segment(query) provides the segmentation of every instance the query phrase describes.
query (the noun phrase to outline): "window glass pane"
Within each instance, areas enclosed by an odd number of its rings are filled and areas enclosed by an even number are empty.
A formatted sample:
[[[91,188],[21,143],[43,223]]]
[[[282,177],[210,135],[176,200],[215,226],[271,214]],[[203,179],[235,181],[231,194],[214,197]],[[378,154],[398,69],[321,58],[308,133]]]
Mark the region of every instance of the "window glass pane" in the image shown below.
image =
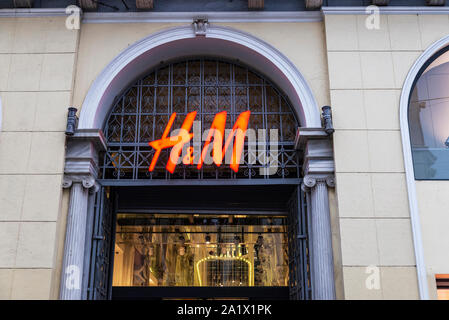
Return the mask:
[[[288,286],[288,247],[286,231],[287,216],[241,215],[155,214],[118,214],[117,218],[113,281],[113,286],[207,286],[211,287],[232,286]]]
[[[418,80],[415,86],[411,96],[408,115],[409,117],[410,135],[415,173],[415,179],[449,179],[449,50],[435,59],[424,71]]]

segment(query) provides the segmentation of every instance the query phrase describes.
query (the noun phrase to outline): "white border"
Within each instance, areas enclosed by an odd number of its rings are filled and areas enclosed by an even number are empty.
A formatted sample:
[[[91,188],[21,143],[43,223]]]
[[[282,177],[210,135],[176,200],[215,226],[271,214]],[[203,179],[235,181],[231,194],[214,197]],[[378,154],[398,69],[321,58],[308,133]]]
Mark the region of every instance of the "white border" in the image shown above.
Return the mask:
[[[382,7],[380,5],[379,9],[381,14],[398,15],[413,15],[420,14],[441,15],[445,15],[449,14],[449,7],[416,7],[400,6],[394,7],[392,6]],[[366,12],[366,7],[322,7],[322,11],[324,15],[362,15],[371,14],[371,12]]]
[[[98,12],[84,12],[82,23],[149,23],[172,22],[184,23],[191,22],[197,18],[207,18],[209,22],[299,22],[319,22],[323,20],[322,12],[318,11],[253,11],[232,12],[227,12],[114,12],[110,13]]]
[[[155,61],[157,55],[167,58],[177,56],[182,56],[188,53],[193,54],[195,50],[204,54],[224,56],[230,58],[242,58],[242,56],[231,56],[238,51],[243,52],[247,61],[257,63],[261,67],[272,68],[266,71],[279,78],[284,82],[284,87],[280,86],[289,96],[296,113],[304,127],[321,127],[319,108],[310,88],[301,74],[291,61],[276,49],[267,43],[247,33],[229,27],[213,26],[208,27],[206,36],[195,36],[192,25],[167,29],[149,36],[126,48],[106,66],[90,87],[82,106],[78,127],[80,129],[101,128],[111,106],[114,98],[125,85],[129,85],[130,77],[136,77],[141,69],[157,65]]]
[[[413,164],[409,131],[408,118],[409,97],[412,89],[413,84],[419,72],[425,63],[437,52],[449,44],[449,34],[433,44],[425,50],[415,62],[409,72],[405,80],[400,99],[400,124],[406,176],[410,211],[417,269],[419,289],[421,299],[429,299],[429,294],[426,271],[421,232],[419,211],[417,198]]]

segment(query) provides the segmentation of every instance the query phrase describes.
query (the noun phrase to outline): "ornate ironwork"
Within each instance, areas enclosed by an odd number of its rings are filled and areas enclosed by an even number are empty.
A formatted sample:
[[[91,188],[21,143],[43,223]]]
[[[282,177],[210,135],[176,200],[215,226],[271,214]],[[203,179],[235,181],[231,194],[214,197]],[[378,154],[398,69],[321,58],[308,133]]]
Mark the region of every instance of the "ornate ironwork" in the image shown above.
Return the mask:
[[[305,200],[305,196],[300,187],[297,187],[288,203],[289,211],[288,219],[289,249],[289,294],[291,300],[306,300],[311,299],[310,262],[308,245],[307,214],[306,210],[308,209]]]
[[[104,132],[108,143],[108,148],[101,161],[101,178],[134,180],[141,179],[251,179],[300,178],[300,162],[294,146],[295,135],[298,124],[287,99],[270,81],[246,67],[233,62],[210,59],[193,59],[168,64],[158,68],[132,85],[116,101],[105,124]],[[193,165],[178,164],[173,175],[165,170],[170,149],[163,150],[154,171],[150,173],[148,170],[154,151],[147,143],[161,138],[170,116],[173,112],[177,113],[173,129],[179,129],[187,113],[194,111],[198,112],[195,120],[201,120],[201,132],[209,128],[216,113],[227,110],[227,119],[226,128],[231,129],[238,115],[245,110],[251,110],[249,129],[267,129],[265,156],[270,156],[269,146],[269,129],[278,129],[278,158],[271,159],[271,165],[278,166],[273,175],[260,174],[260,168],[268,167],[269,163],[263,164],[252,161],[258,155],[253,148],[249,148],[246,139],[243,160],[237,173],[231,170],[228,165],[205,165],[199,170]],[[201,146],[193,146],[197,152],[202,150],[204,141]]]
[[[111,269],[113,254],[113,235],[115,232],[115,225],[114,220],[115,212],[113,194],[107,188],[103,187],[96,193],[95,206],[95,214],[92,238],[91,259],[91,265],[88,289],[88,299],[93,300],[105,300],[110,299],[111,295],[112,269]]]

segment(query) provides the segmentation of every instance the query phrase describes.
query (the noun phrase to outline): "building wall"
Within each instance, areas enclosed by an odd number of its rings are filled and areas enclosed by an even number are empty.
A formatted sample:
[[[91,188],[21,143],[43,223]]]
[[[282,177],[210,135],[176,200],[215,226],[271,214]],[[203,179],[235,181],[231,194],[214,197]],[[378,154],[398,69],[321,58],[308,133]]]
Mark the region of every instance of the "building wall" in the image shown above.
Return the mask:
[[[78,37],[78,31],[71,31],[65,28],[65,18],[1,18],[0,24],[0,98],[2,102],[3,122],[0,138],[0,299],[48,299],[53,297],[55,263],[58,233],[61,213],[62,178],[64,158],[65,128],[67,108],[71,102],[71,95]]]
[[[302,74],[311,88],[319,106],[329,105],[329,88],[324,26],[323,22],[314,22],[312,23],[216,23],[219,25],[234,28],[251,34],[267,42],[284,54],[293,62]],[[149,35],[167,28],[186,24],[162,23],[137,23],[135,24],[83,24],[81,29],[74,95],[74,106],[80,107],[92,83],[109,62],[128,46]],[[338,213],[335,201],[331,201],[333,244],[334,249],[337,298],[343,299],[342,274],[340,252],[340,241]],[[331,190],[330,195],[331,200],[335,199],[335,193]],[[115,35],[114,41],[109,40],[111,33]],[[290,35],[292,34],[296,35],[293,41]]]
[[[328,104],[329,100],[328,79],[325,47],[324,28],[322,22],[314,23],[218,23],[216,24],[234,28],[251,34],[267,42],[284,54],[297,66],[311,88],[319,105]],[[81,106],[91,84],[107,64],[123,50],[135,42],[153,33],[172,27],[187,24],[165,23],[129,23],[125,24],[83,24],[81,28],[79,58],[77,65],[74,99],[74,106]],[[296,35],[294,41],[288,36],[292,33]],[[114,41],[109,37],[114,33]]]
[[[330,195],[337,292],[337,298],[356,299],[382,299],[418,298],[417,280],[399,127],[399,97],[406,74],[417,57],[433,42],[449,33],[449,16],[430,16],[386,15],[381,17],[380,30],[366,30],[364,16],[347,16],[327,15],[323,23],[220,23],[252,34],[268,42],[288,57],[298,68],[311,88],[319,106],[332,104],[335,129],[334,140],[337,188]],[[0,299],[57,298],[62,260],[68,197],[67,191],[62,191],[66,115],[68,105],[80,108],[91,84],[106,65],[126,47],[150,34],[179,24],[165,23],[111,24],[83,24],[78,32],[64,28],[65,18],[0,18],[0,93],[3,121],[0,136],[0,254]],[[449,273],[449,259],[445,259],[449,238],[445,216],[446,198],[449,182],[420,181],[417,187],[426,263],[431,297],[436,297],[434,273]],[[379,266],[380,288],[369,290],[366,284],[371,272],[377,272],[369,266]]]
[[[449,228],[449,221],[448,217],[449,207],[448,201],[449,181],[417,181],[416,184],[417,191],[419,212],[423,237],[424,257],[426,266],[428,286],[431,299],[437,299],[435,274],[449,274],[449,236],[448,232]]]
[[[399,123],[399,99],[404,80],[414,61],[430,44],[449,33],[449,20],[447,15],[381,15],[379,30],[368,30],[365,26],[366,15],[326,15],[325,19],[331,100],[335,128],[334,147],[336,170],[337,197],[339,210],[345,297],[349,299],[415,299],[419,297],[405,174]],[[439,243],[449,243],[449,234],[442,229],[443,213],[445,206],[443,190],[435,193],[441,187],[448,188],[445,182],[419,182],[418,187],[418,197],[425,249],[425,256],[430,283],[435,281],[430,274],[436,270],[449,270],[449,259],[444,259],[444,248],[435,249]],[[374,269],[366,269],[370,266],[379,266],[380,289],[369,289],[366,283]],[[434,283],[430,295],[436,297]],[[429,204],[428,196],[436,201]]]
[[[0,23],[0,69],[8,72],[0,72],[0,95],[3,119],[0,138],[0,241],[4,244],[0,248],[0,299],[54,299],[58,298],[65,232],[65,224],[67,213],[68,193],[61,188],[65,150],[65,129],[67,106],[74,106],[80,109],[89,87],[105,66],[126,47],[153,33],[179,24],[168,23],[126,24],[83,24],[80,31],[65,29],[65,17],[43,18],[1,18]],[[324,40],[324,28],[322,23],[241,23],[237,24],[224,24],[250,33],[270,43],[294,62],[305,77],[312,89],[319,105],[329,104],[327,67]],[[293,30],[298,35],[296,41],[289,41],[287,36]],[[338,228],[333,228],[337,234],[333,237],[338,240]]]

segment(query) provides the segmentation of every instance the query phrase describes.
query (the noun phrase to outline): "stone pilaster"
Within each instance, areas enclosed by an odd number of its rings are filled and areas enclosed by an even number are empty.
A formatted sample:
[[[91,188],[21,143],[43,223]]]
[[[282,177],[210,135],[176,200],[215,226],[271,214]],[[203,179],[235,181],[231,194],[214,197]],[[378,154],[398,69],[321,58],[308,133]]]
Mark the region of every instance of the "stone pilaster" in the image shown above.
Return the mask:
[[[65,300],[80,300],[82,296],[82,282],[84,270],[85,247],[86,235],[87,211],[88,207],[89,189],[96,189],[95,180],[91,177],[73,177],[70,180],[65,177],[63,187],[70,188],[70,200],[67,221],[66,234],[64,248],[64,253],[60,291],[60,299]]]
[[[333,176],[314,176],[308,175],[304,177],[304,184],[306,191],[310,192],[310,207],[311,228],[310,247],[312,266],[312,277],[313,299],[320,300],[331,300],[335,299],[335,287],[334,270],[331,227],[330,216],[328,192],[328,187],[334,187],[334,181]]]
[[[304,154],[303,171],[304,176],[302,189],[306,192],[307,200],[309,228],[308,227],[309,236],[310,264],[312,288],[312,298],[318,300],[332,300],[336,298],[332,240],[332,234],[328,190],[329,187],[334,187],[334,165],[332,139],[328,132],[323,128],[299,128],[297,133],[296,142],[296,148]]]
[[[89,270],[84,270],[86,255],[86,241],[89,234],[88,218],[89,202],[89,194],[98,191],[99,188],[96,182],[98,171],[98,152],[105,149],[104,138],[100,130],[78,130],[74,135],[67,138],[67,148],[65,162],[63,188],[70,188],[70,198],[68,212],[61,279],[60,288],[60,299],[65,300],[79,300],[83,298],[84,287],[83,284],[83,275]]]

